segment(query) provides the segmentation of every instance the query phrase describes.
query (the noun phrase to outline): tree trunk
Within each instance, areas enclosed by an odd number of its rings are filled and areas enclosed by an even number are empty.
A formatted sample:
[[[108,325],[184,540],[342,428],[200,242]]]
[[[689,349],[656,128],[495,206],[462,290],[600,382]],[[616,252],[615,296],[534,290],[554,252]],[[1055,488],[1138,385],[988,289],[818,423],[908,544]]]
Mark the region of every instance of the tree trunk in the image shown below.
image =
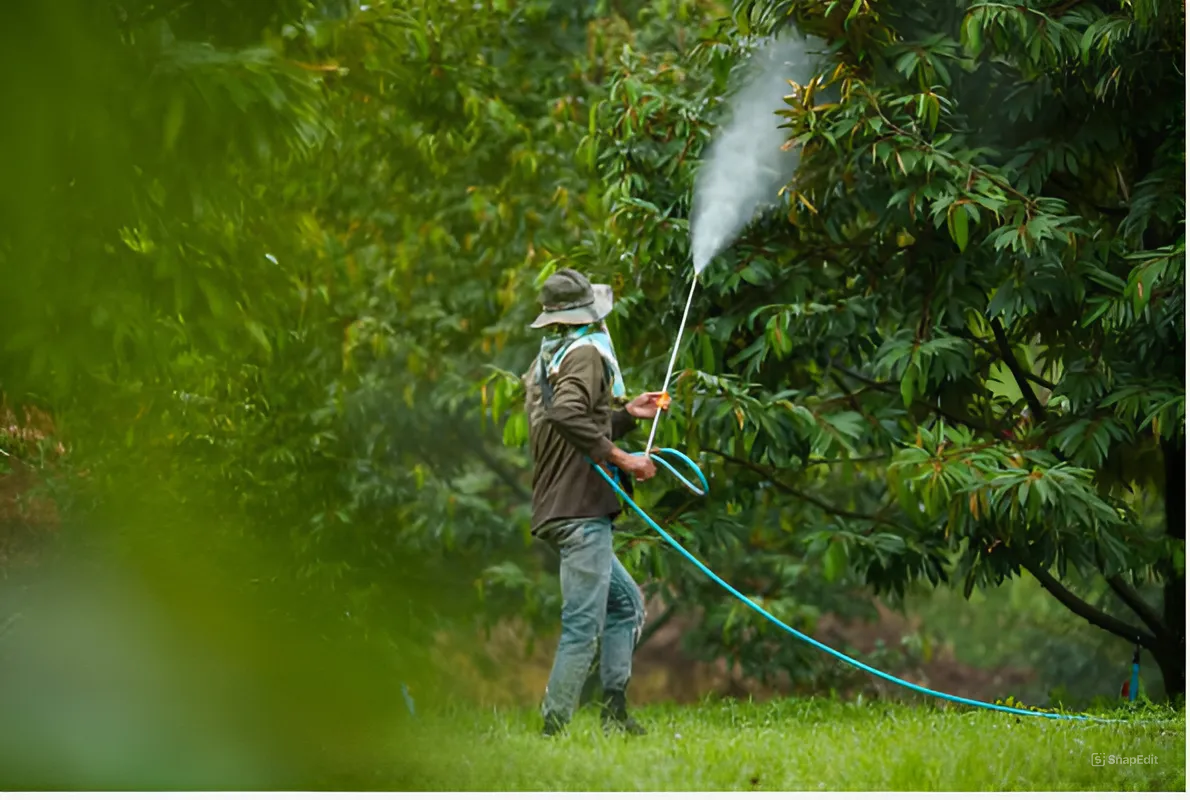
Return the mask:
[[[1184,570],[1180,576],[1172,563],[1162,564],[1165,581],[1163,593],[1163,617],[1169,634],[1153,654],[1161,670],[1167,698],[1172,702],[1185,694],[1185,600],[1185,579]],[[1165,474],[1164,499],[1167,535],[1185,542],[1185,504],[1186,458],[1184,441],[1163,440],[1162,444]]]
[[[1166,696],[1171,703],[1177,703],[1184,696],[1186,681],[1185,673],[1186,663],[1184,622],[1179,628],[1173,628],[1171,608],[1179,609],[1184,621],[1185,593],[1185,577],[1179,577],[1168,581],[1164,588],[1166,619],[1170,626],[1171,635],[1163,639],[1152,654],[1161,672]]]
[[[1186,457],[1184,441],[1162,440],[1165,478],[1164,499],[1167,535],[1180,540],[1185,541],[1185,507]]]

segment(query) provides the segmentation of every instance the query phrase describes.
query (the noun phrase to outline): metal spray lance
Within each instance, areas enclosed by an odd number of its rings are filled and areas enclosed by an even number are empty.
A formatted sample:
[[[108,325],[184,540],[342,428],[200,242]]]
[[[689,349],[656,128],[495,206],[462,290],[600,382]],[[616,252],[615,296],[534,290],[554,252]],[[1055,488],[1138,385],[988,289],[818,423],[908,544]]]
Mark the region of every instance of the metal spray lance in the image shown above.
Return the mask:
[[[696,264],[691,283],[690,290],[669,363],[662,391],[663,395],[667,392],[672,376],[683,334],[687,321],[698,280],[698,277],[705,265],[701,267]],[[653,444],[662,409],[659,409],[654,418],[645,450],[646,454],[651,453],[653,449]]]

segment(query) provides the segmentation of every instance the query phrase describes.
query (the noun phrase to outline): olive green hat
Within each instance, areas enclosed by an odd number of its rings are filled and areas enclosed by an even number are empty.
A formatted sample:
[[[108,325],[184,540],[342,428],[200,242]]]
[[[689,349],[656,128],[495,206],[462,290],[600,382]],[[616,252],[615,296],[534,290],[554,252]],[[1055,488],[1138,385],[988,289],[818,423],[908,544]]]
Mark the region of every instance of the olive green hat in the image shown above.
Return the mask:
[[[583,274],[571,269],[561,269],[546,279],[539,296],[543,311],[530,326],[540,328],[555,324],[582,325],[601,321],[611,312],[614,301],[612,287],[604,284],[592,284]]]

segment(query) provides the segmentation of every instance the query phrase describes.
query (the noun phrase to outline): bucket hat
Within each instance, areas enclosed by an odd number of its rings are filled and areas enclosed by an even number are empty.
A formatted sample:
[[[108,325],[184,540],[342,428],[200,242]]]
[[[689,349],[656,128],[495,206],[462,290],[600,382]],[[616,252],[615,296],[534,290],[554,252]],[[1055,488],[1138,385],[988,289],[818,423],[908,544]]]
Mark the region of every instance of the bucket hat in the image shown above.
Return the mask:
[[[568,268],[557,271],[545,281],[539,296],[543,311],[531,324],[531,328],[540,328],[556,324],[581,325],[602,321],[611,311],[615,300],[611,286],[603,284],[593,284],[581,273]]]

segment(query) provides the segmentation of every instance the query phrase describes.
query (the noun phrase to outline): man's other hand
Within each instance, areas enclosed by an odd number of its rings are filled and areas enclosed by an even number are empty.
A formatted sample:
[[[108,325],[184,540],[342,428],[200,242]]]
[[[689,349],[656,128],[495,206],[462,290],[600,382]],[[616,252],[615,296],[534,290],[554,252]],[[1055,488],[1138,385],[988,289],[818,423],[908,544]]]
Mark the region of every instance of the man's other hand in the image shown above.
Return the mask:
[[[631,401],[625,406],[625,410],[633,417],[639,419],[653,419],[657,414],[659,409],[663,410],[668,407],[669,398],[666,392],[647,392],[640,395]]]
[[[632,475],[637,481],[644,481],[656,476],[656,467],[652,459],[645,455],[636,455],[627,453],[618,449],[612,455],[612,462],[619,468]]]

